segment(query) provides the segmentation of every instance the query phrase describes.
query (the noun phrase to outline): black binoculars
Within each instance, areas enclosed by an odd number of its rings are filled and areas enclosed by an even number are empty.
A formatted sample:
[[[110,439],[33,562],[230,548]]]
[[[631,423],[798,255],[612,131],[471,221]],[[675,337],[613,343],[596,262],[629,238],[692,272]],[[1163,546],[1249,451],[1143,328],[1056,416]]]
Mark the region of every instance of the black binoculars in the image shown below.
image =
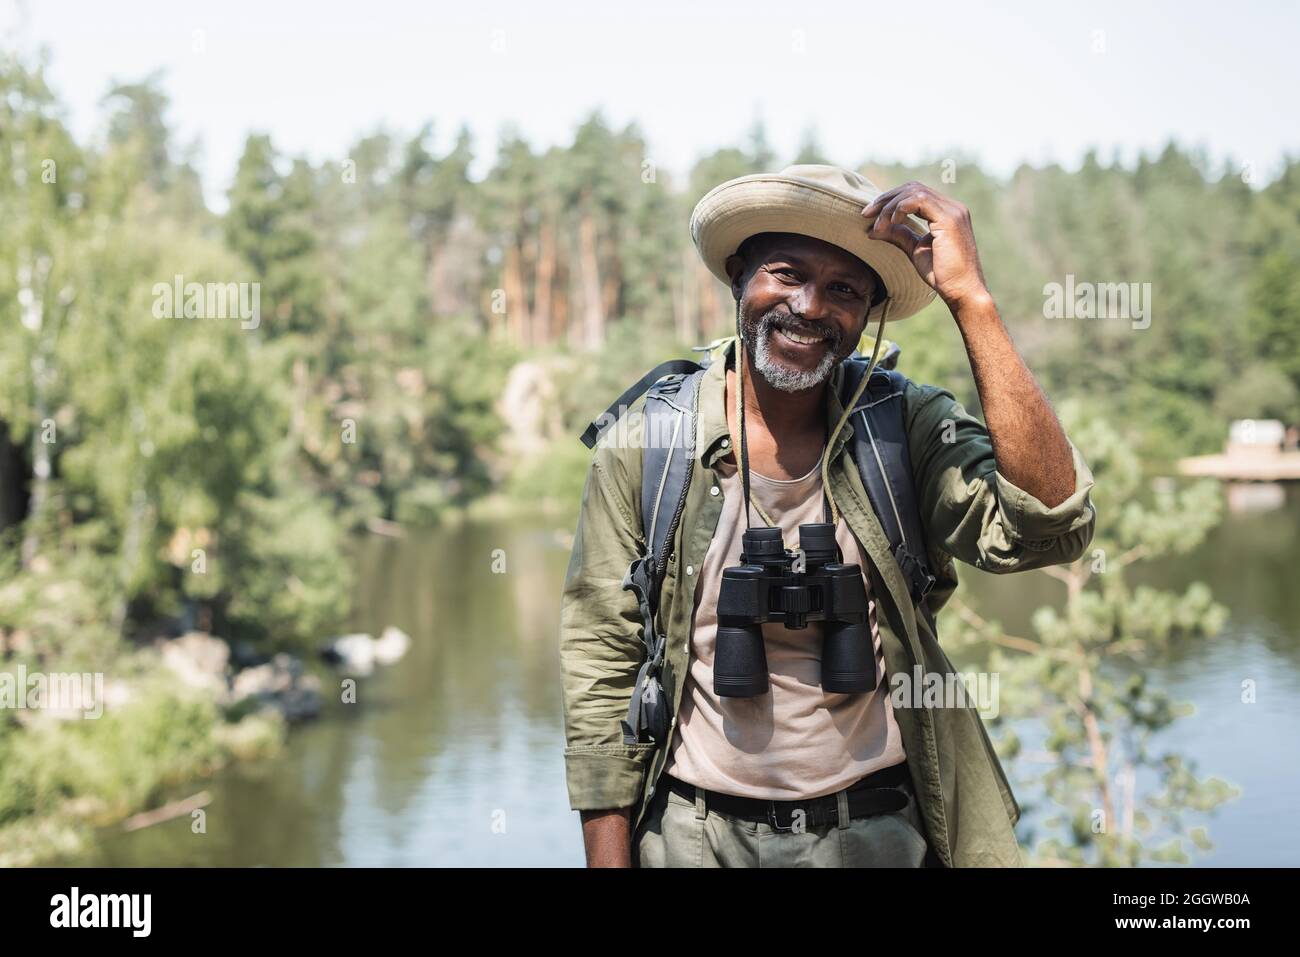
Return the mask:
[[[780,528],[750,528],[744,532],[740,565],[724,569],[718,602],[718,625],[713,670],[715,694],[727,697],[753,697],[769,691],[769,676],[762,632],[763,622],[781,622],[788,630],[804,629],[811,620],[826,623],[821,661],[823,690],[833,693],[867,693],[876,688],[876,665],[874,647],[867,620],[867,600],[860,567],[840,562],[833,524],[801,524],[799,552],[785,550]]]

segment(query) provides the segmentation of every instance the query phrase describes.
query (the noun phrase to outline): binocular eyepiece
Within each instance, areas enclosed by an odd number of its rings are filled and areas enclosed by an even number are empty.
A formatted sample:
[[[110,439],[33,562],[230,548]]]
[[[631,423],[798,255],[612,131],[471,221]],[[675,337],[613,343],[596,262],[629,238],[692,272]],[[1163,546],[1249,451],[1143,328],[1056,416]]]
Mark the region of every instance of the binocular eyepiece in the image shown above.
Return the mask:
[[[724,569],[718,602],[718,626],[713,670],[715,694],[727,697],[754,697],[770,690],[762,624],[778,621],[791,631],[806,628],[809,622],[823,622],[822,687],[830,693],[867,693],[876,688],[876,666],[874,648],[867,620],[867,601],[860,566],[840,563],[834,526],[826,522],[800,525],[800,548],[794,552],[785,549],[780,528],[750,528],[743,535],[741,564]]]

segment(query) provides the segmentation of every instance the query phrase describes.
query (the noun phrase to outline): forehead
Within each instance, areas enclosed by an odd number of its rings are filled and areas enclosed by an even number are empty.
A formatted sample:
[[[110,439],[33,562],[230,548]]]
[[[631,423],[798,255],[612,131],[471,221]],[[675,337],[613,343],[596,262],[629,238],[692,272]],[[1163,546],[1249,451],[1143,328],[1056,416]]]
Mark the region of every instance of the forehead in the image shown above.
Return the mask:
[[[873,273],[862,260],[840,247],[816,238],[792,233],[766,233],[755,236],[750,242],[751,265],[781,260],[792,261],[807,268],[820,269],[865,281],[873,278]]]

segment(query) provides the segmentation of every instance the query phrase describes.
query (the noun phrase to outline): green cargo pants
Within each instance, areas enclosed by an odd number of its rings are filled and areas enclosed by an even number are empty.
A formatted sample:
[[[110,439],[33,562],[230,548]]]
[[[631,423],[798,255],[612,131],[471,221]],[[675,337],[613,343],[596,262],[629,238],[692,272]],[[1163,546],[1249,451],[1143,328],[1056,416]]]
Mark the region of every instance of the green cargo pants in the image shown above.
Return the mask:
[[[693,802],[664,787],[638,830],[633,851],[634,859],[640,867],[924,867],[927,843],[911,785],[900,787],[909,797],[904,810],[849,820],[846,791],[839,792],[839,823],[810,827],[801,832],[775,829],[769,824],[740,820],[706,808],[702,790]]]

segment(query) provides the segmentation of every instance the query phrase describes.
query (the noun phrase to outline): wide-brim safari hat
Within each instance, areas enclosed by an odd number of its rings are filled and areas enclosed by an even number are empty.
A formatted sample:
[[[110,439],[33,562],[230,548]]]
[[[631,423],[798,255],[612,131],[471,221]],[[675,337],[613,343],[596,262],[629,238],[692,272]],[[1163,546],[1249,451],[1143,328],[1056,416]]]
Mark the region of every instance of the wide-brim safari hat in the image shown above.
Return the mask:
[[[778,173],[752,174],[725,182],[708,192],[696,205],[690,223],[692,238],[707,268],[724,283],[731,284],[724,264],[746,238],[763,232],[786,232],[809,236],[835,245],[856,256],[879,274],[891,299],[887,319],[892,322],[915,314],[934,298],[934,290],[922,280],[908,257],[892,243],[867,237],[868,222],[860,214],[882,191],[860,174],[836,166],[806,164],[789,166]],[[912,227],[922,236],[929,230],[926,223],[912,215]],[[868,322],[877,321],[882,304],[875,303],[868,314]]]

